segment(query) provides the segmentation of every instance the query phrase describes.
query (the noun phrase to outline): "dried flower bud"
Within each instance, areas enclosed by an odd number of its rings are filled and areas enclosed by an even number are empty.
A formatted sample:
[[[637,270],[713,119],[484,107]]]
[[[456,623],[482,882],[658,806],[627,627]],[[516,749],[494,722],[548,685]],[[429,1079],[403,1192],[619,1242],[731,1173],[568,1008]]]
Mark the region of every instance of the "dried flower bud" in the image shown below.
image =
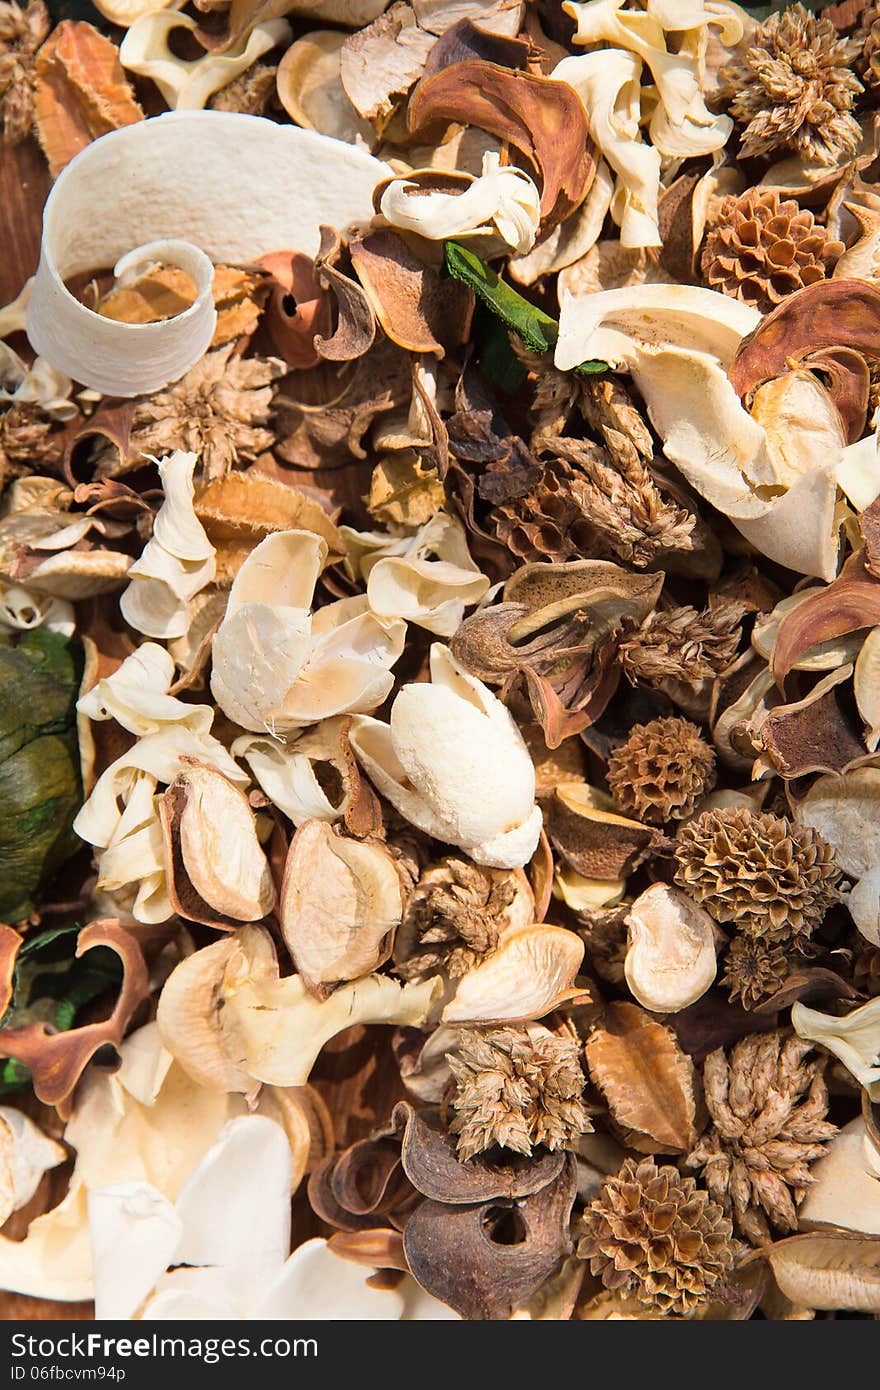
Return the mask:
[[[612,753],[608,763],[607,776],[609,788],[617,803],[624,812],[654,823],[685,819],[692,815],[698,800],[715,786],[715,750],[701,737],[699,728],[687,719],[669,716],[633,726],[626,741]]]

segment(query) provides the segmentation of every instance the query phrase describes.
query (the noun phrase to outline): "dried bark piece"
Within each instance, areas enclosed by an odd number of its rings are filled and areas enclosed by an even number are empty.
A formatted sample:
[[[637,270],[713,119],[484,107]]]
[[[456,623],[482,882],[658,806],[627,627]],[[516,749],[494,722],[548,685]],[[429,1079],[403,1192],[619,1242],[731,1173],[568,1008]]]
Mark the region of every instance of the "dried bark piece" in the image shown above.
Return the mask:
[[[408,116],[409,129],[415,136],[438,119],[475,125],[507,141],[522,153],[540,176],[542,227],[545,232],[565,219],[583,200],[595,176],[596,158],[586,113],[574,89],[567,83],[504,68],[479,60],[469,60],[449,66],[421,81],[409,101]]]
[[[847,559],[839,577],[796,607],[784,617],[776,636],[771,665],[773,675],[780,688],[786,677],[803,655],[813,646],[880,623],[880,581],[867,569],[863,552],[858,552]]]
[[[273,284],[266,312],[266,328],[275,348],[289,366],[300,369],[313,366],[321,359],[314,345],[315,336],[329,333],[331,325],[330,302],[317,283],[315,265],[311,258],[297,251],[271,253],[256,262],[272,275]]]
[[[439,272],[416,257],[402,237],[388,229],[379,229],[361,240],[352,242],[350,248],[352,263],[364,287],[373,310],[387,336],[401,347],[416,353],[429,353],[441,358],[465,342],[469,334],[474,302],[473,293],[459,283],[441,279]]]
[[[616,1002],[610,1004],[584,1046],[590,1077],[604,1095],[615,1123],[624,1131],[627,1143],[641,1152],[686,1153],[696,1138],[695,1074],[692,1062],[680,1049],[671,1031],[635,1004]]]
[[[37,134],[47,158],[52,176],[56,177],[75,155],[100,136],[143,119],[144,115],[123,72],[116,46],[85,21],[63,20],[40,49],[37,60],[34,105]]]
[[[56,1106],[63,1115],[69,1112],[70,1097],[85,1068],[97,1052],[108,1044],[118,1049],[134,1012],[150,992],[148,973],[141,949],[135,937],[115,917],[93,921],[78,934],[76,956],[81,957],[94,947],[108,947],[119,956],[123,967],[123,981],[112,1013],[107,1020],[56,1033],[45,1023],[33,1023],[17,1028],[0,1029],[0,1056],[14,1058],[30,1068],[35,1095],[46,1104]]]
[[[547,1152],[531,1159],[507,1152],[499,1162],[477,1156],[465,1163],[457,1157],[455,1141],[451,1133],[444,1129],[437,1114],[429,1110],[416,1112],[408,1102],[399,1102],[393,1111],[391,1122],[397,1132],[402,1131],[401,1157],[404,1170],[413,1186],[423,1195],[448,1207],[502,1200],[517,1200],[536,1194],[559,1177],[565,1165],[565,1154]]]
[[[376,319],[369,299],[362,286],[338,270],[338,263],[342,256],[344,247],[343,239],[335,229],[322,225],[320,249],[315,259],[315,274],[320,284],[335,295],[338,313],[337,327],[331,336],[319,334],[313,341],[315,350],[321,358],[333,361],[349,361],[363,356],[373,344],[376,332]]]
[[[863,280],[841,278],[817,283],[792,294],[763,319],[754,331],[742,340],[728,374],[737,393],[743,398],[762,383],[782,375],[795,363],[823,348],[847,347],[870,358],[876,355],[878,334],[880,330],[880,289]]]
[[[796,1235],[768,1247],[760,1253],[769,1263],[779,1289],[797,1306],[822,1310],[845,1310],[877,1315],[880,1310],[880,1237],[844,1232],[827,1233],[817,1232]]]
[[[404,1247],[409,1268],[422,1286],[469,1320],[505,1320],[540,1288],[571,1248],[568,1224],[576,1187],[573,1161],[569,1158],[559,1176],[537,1193],[511,1203],[498,1200],[478,1206],[451,1207],[429,1200],[422,1202],[408,1222],[404,1234]]]

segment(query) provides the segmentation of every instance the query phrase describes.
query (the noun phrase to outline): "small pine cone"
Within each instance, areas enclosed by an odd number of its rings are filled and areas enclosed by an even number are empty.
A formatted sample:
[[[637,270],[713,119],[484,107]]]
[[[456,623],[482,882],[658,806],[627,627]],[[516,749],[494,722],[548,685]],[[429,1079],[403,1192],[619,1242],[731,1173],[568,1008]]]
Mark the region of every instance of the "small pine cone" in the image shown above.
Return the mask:
[[[754,188],[737,197],[728,195],[721,205],[717,222],[708,235],[702,257],[702,270],[709,287],[767,312],[795,291],[824,279],[845,249],[843,243],[832,238],[821,224],[817,223],[809,209],[801,209],[795,200],[780,200],[778,192]]]
[[[627,1159],[617,1175],[607,1180],[598,1196],[583,1213],[577,1255],[590,1261],[591,1270],[608,1289],[616,1290],[668,1315],[688,1315],[719,1292],[734,1261],[735,1247],[731,1242],[732,1225],[719,1204],[691,1178],[683,1177],[673,1166],[658,1166],[650,1160]]]
[[[621,810],[645,821],[661,824],[671,820],[682,820],[692,815],[697,801],[713,788],[716,778],[714,749],[701,736],[699,728],[689,720],[677,717],[666,717],[633,726],[626,741],[611,754],[606,771],[610,791]]]
[[[806,158],[830,166],[858,151],[861,141],[861,129],[853,113],[855,98],[864,88],[850,68],[847,44],[829,20],[812,16],[800,3],[767,18],[757,29],[750,47],[731,61],[721,73],[723,94],[730,101],[729,114],[744,128],[740,154],[744,159],[790,149]]]
[[[854,58],[853,67],[868,91],[876,92],[880,89],[880,4],[870,4],[863,11],[857,28],[854,30],[848,47]]]
[[[545,464],[543,475],[537,487],[524,497],[493,508],[492,520],[497,538],[522,562],[557,562],[597,555],[598,534],[567,490],[571,469],[560,460]]]
[[[759,939],[737,934],[727,952],[724,972],[719,983],[728,989],[730,1002],[738,1002],[746,1009],[750,1009],[775,992],[787,977],[790,968],[788,956],[779,946],[767,944]]]
[[[735,807],[703,812],[678,830],[675,881],[719,922],[734,922],[744,934],[773,944],[809,936],[822,921],[828,908],[840,897],[837,886],[841,874],[831,846],[814,829],[793,824],[786,818]]]
[[[754,1245],[763,1245],[772,1239],[772,1229],[786,1234],[797,1229],[796,1211],[812,1181],[809,1165],[823,1154],[824,1143],[836,1133],[836,1127],[827,1121],[828,1095],[823,1076],[827,1058],[807,1059],[813,1044],[796,1037],[779,1032],[751,1035],[734,1044],[728,1057],[720,1047],[706,1058],[703,1074],[705,1100],[712,1122],[684,1162],[689,1169],[700,1170],[709,1192],[732,1214],[735,1230]]]

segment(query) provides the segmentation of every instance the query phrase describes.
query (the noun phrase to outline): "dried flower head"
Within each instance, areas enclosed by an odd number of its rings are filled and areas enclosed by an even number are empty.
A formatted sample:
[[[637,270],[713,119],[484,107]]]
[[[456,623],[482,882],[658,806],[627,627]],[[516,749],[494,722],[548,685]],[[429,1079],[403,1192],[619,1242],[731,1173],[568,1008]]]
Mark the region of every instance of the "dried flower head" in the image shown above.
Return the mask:
[[[771,943],[809,936],[821,922],[829,906],[837,900],[840,871],[831,846],[814,829],[793,824],[786,818],[736,807],[703,812],[680,829],[677,840],[675,881],[719,922],[735,922],[742,933]]]
[[[632,682],[643,681],[653,685],[667,679],[692,683],[719,675],[735,658],[741,637],[739,625],[744,607],[736,601],[725,600],[701,612],[689,606],[651,613],[639,628],[624,635],[619,654],[623,670]]]
[[[619,1173],[606,1181],[600,1194],[583,1213],[577,1255],[590,1261],[592,1272],[601,1278],[606,1288],[617,1290],[665,1314],[688,1315],[720,1290],[733,1263],[735,1249],[731,1242],[732,1224],[720,1205],[690,1177],[682,1177],[674,1167],[643,1160],[626,1159]]]
[[[812,1181],[808,1165],[823,1153],[823,1144],[836,1133],[836,1127],[827,1121],[828,1095],[824,1079],[825,1057],[806,1062],[812,1043],[780,1032],[748,1036],[735,1044],[727,1058],[721,1047],[707,1057],[704,1068],[705,1101],[713,1122],[684,1161],[689,1168],[700,1170],[709,1192],[732,1214],[735,1229],[754,1245],[767,1244],[773,1230],[784,1233],[797,1230],[796,1210]]]
[[[745,1009],[750,1009],[772,994],[782,985],[790,969],[788,956],[781,947],[751,936],[736,935],[731,943],[726,955],[724,970],[719,983],[728,989],[730,1002],[739,1002]]]
[[[406,979],[422,979],[443,969],[452,978],[458,978],[479,959],[495,948],[507,912],[516,894],[515,880],[507,872],[482,867],[462,858],[450,856],[423,871],[409,899],[399,933],[399,939],[411,939],[414,944],[411,953],[397,965],[397,973]]]
[[[44,415],[36,405],[15,403],[0,416],[0,485],[11,476],[42,472],[58,461],[61,454],[61,432],[53,421]]]
[[[279,360],[235,356],[235,343],[231,343],[208,353],[179,381],[137,404],[130,443],[132,453],[160,456],[176,449],[198,454],[205,482],[224,476],[234,467],[249,463],[274,444],[275,434],[267,427],[274,394],[273,381],[287,370]]]
[[[0,3],[0,113],[4,137],[11,143],[18,143],[30,133],[34,116],[35,54],[49,33],[51,21],[45,0],[31,0],[24,10],[13,0],[12,3]]]
[[[861,14],[858,24],[852,34],[848,47],[853,56],[855,70],[867,90],[875,93],[880,87],[880,5],[872,3],[865,6]]]
[[[211,96],[209,107],[214,110],[262,116],[267,115],[275,102],[277,66],[258,62]]]
[[[633,726],[627,739],[610,756],[607,769],[608,786],[615,800],[623,811],[640,819],[656,823],[685,819],[693,813],[697,801],[715,785],[715,750],[702,738],[699,728],[686,718],[666,717]]]
[[[834,165],[842,156],[853,155],[859,148],[862,132],[852,112],[856,95],[864,89],[850,68],[846,43],[828,19],[814,17],[799,3],[767,18],[755,33],[753,44],[742,57],[735,58],[723,72],[727,93],[732,96],[729,112],[744,129],[740,154],[746,158],[788,149],[824,165]]]
[[[845,249],[843,243],[831,237],[825,227],[817,223],[811,211],[792,199],[784,200],[772,189],[752,188],[738,197],[726,196],[719,209],[717,219],[707,237],[702,256],[702,272],[710,288],[755,306],[762,312],[767,312],[789,295],[804,287],[825,279]]]
[[[592,1129],[583,1098],[585,1079],[580,1063],[580,1045],[576,1038],[555,1035],[538,1026],[480,1030],[461,1029],[459,1049],[447,1057],[456,1083],[450,1131],[458,1136],[457,1151],[462,1162],[496,1145],[530,1156],[534,1147],[544,1146],[552,1150],[573,1148],[580,1135]]]

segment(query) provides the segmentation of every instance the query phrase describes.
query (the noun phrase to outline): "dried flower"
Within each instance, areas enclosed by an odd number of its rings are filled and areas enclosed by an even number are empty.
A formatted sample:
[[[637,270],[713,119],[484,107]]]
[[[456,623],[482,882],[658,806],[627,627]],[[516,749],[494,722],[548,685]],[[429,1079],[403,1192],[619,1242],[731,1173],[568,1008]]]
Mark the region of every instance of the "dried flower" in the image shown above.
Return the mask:
[[[866,5],[861,14],[858,25],[853,32],[848,46],[853,57],[855,70],[868,91],[875,92],[880,86],[880,5],[872,3]]]
[[[209,109],[261,116],[267,115],[275,100],[277,66],[258,62],[213,95],[209,102]]]
[[[658,823],[685,819],[693,813],[697,801],[715,786],[715,751],[701,736],[699,728],[688,719],[668,717],[633,726],[627,739],[610,755],[607,771],[609,789],[622,810],[640,819]]]
[[[743,808],[727,808],[704,812],[680,829],[676,849],[675,881],[720,922],[735,922],[740,931],[766,942],[781,942],[811,935],[839,894],[836,887],[841,874],[832,848],[818,832],[768,813],[757,814]]]
[[[812,1181],[808,1165],[823,1153],[823,1144],[836,1133],[836,1126],[826,1121],[828,1095],[824,1079],[825,1057],[806,1062],[812,1044],[799,1038],[780,1032],[747,1036],[733,1046],[728,1058],[721,1047],[708,1055],[704,1068],[705,1101],[713,1122],[684,1162],[690,1168],[700,1170],[710,1193],[731,1213],[736,1230],[756,1246],[772,1240],[771,1230],[786,1233],[797,1229],[796,1211]]]
[[[750,1009],[775,992],[783,983],[789,971],[789,958],[781,947],[747,935],[736,935],[727,951],[724,972],[719,983],[729,990],[730,1002],[738,1001],[745,1009]]]
[[[398,964],[397,973],[406,980],[424,978],[442,969],[452,978],[457,978],[479,959],[494,949],[516,890],[514,881],[508,873],[481,867],[461,858],[450,856],[425,870],[410,896],[398,938],[413,941],[413,950]]]
[[[508,1027],[483,1031],[462,1029],[460,1046],[447,1057],[456,1082],[450,1131],[458,1136],[457,1151],[462,1162],[496,1145],[527,1155],[540,1144],[552,1150],[573,1148],[579,1136],[592,1129],[583,1099],[585,1079],[579,1060],[580,1047],[576,1038],[557,1036],[538,1026],[527,1028]]]
[[[852,112],[856,95],[863,89],[856,75],[850,71],[846,43],[828,19],[814,17],[799,3],[766,19],[758,28],[752,46],[728,65],[723,74],[728,94],[733,94],[728,111],[744,129],[740,154],[744,159],[788,148],[823,165],[834,165],[841,157],[855,154],[861,142],[860,128]]]
[[[701,612],[690,606],[652,612],[638,629],[625,635],[621,642],[619,656],[624,671],[633,683],[640,681],[655,684],[668,679],[692,683],[718,675],[732,662],[737,652],[741,635],[739,625],[744,607],[736,601],[724,600]]]
[[[721,1288],[733,1262],[735,1249],[731,1242],[732,1227],[721,1206],[691,1178],[681,1176],[674,1167],[643,1160],[626,1159],[619,1173],[606,1181],[600,1194],[583,1213],[577,1255],[590,1261],[592,1272],[600,1277],[606,1288],[617,1290],[667,1315],[689,1315]]]
[[[5,138],[11,143],[18,143],[31,132],[34,116],[35,54],[49,33],[51,21],[45,0],[31,0],[24,10],[13,0],[11,3],[0,3],[0,110]]]
[[[11,476],[42,472],[57,462],[61,453],[61,436],[54,422],[43,414],[38,406],[30,404],[14,404],[0,416],[0,487]]]
[[[283,363],[275,359],[245,358],[234,355],[234,342],[206,354],[179,382],[137,403],[130,443],[131,454],[160,455],[178,448],[199,455],[203,480],[209,481],[223,476],[236,466],[249,463],[274,443],[275,435],[267,426],[275,388],[270,384],[287,370]]]
[[[619,459],[617,467],[612,466],[603,450],[588,440],[558,437],[546,439],[544,446],[574,467],[568,485],[569,493],[588,521],[597,529],[610,552],[638,568],[645,568],[667,550],[690,550],[693,545],[691,534],[696,523],[695,515],[662,495],[648,470],[636,455]]]
[[[826,228],[817,223],[811,211],[792,199],[782,200],[776,191],[759,187],[748,190],[738,197],[726,196],[719,209],[716,222],[707,237],[702,256],[702,272],[710,287],[767,312],[788,295],[827,276],[845,249],[842,242],[831,237]]]

